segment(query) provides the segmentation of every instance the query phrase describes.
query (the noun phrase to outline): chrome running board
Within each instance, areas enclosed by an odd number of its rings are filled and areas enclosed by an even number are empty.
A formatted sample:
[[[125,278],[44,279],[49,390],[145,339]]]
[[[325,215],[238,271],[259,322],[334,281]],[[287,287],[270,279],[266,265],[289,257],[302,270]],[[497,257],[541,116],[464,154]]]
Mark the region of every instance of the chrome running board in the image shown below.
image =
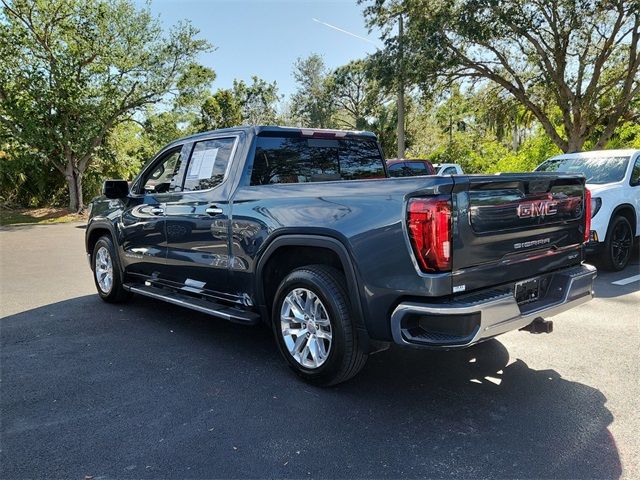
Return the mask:
[[[258,313],[224,305],[197,298],[164,288],[160,288],[152,286],[133,284],[124,284],[123,288],[128,291],[138,294],[170,303],[230,321],[235,323],[255,325],[259,323],[260,317]]]

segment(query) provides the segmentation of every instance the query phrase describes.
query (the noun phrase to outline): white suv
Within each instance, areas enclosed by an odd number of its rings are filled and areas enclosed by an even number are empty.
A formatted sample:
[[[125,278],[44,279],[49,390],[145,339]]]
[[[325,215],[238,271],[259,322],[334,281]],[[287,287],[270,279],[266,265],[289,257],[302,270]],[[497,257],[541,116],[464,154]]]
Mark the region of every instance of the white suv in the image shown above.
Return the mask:
[[[640,150],[603,150],[559,155],[547,160],[536,168],[536,171],[583,173],[587,181],[587,186],[591,193],[591,212],[592,216],[590,240],[587,246],[587,253],[595,255],[604,268],[617,271],[623,269],[628,263],[632,253],[634,239],[640,235]]]
[[[437,163],[432,165],[436,171],[436,175],[443,176],[450,175],[454,175],[456,174],[461,175],[464,173],[462,167],[457,164],[447,163],[437,164]]]

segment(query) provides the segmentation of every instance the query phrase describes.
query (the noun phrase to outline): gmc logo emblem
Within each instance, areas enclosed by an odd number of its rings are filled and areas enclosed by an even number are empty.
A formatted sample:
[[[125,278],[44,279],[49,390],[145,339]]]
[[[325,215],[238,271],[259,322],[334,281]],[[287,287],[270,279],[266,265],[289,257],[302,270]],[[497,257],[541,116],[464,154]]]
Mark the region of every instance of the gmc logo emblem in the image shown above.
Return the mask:
[[[540,200],[526,203],[522,203],[518,205],[517,212],[518,217],[523,218],[530,218],[550,216],[557,214],[557,208],[558,202],[550,200]]]

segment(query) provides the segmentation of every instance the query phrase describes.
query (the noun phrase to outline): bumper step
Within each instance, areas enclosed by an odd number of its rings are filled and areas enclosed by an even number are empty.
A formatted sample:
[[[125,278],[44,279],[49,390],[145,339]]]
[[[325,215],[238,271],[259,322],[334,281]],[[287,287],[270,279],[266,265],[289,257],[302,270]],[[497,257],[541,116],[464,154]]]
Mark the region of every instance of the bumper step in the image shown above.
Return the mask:
[[[169,289],[137,284],[124,284],[123,287],[127,290],[131,292],[180,306],[236,323],[248,325],[254,325],[259,323],[260,317],[258,313],[245,310],[216,303],[206,300],[189,296]]]

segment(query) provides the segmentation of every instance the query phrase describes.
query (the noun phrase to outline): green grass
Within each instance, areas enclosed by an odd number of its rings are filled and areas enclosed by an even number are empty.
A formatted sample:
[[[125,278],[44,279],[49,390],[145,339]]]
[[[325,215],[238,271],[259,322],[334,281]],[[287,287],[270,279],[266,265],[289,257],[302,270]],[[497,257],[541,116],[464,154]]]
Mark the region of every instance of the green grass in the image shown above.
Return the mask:
[[[43,208],[39,209],[0,210],[0,226],[28,224],[48,224],[63,223],[75,221],[81,221],[85,219],[82,215],[71,213],[64,209]]]

